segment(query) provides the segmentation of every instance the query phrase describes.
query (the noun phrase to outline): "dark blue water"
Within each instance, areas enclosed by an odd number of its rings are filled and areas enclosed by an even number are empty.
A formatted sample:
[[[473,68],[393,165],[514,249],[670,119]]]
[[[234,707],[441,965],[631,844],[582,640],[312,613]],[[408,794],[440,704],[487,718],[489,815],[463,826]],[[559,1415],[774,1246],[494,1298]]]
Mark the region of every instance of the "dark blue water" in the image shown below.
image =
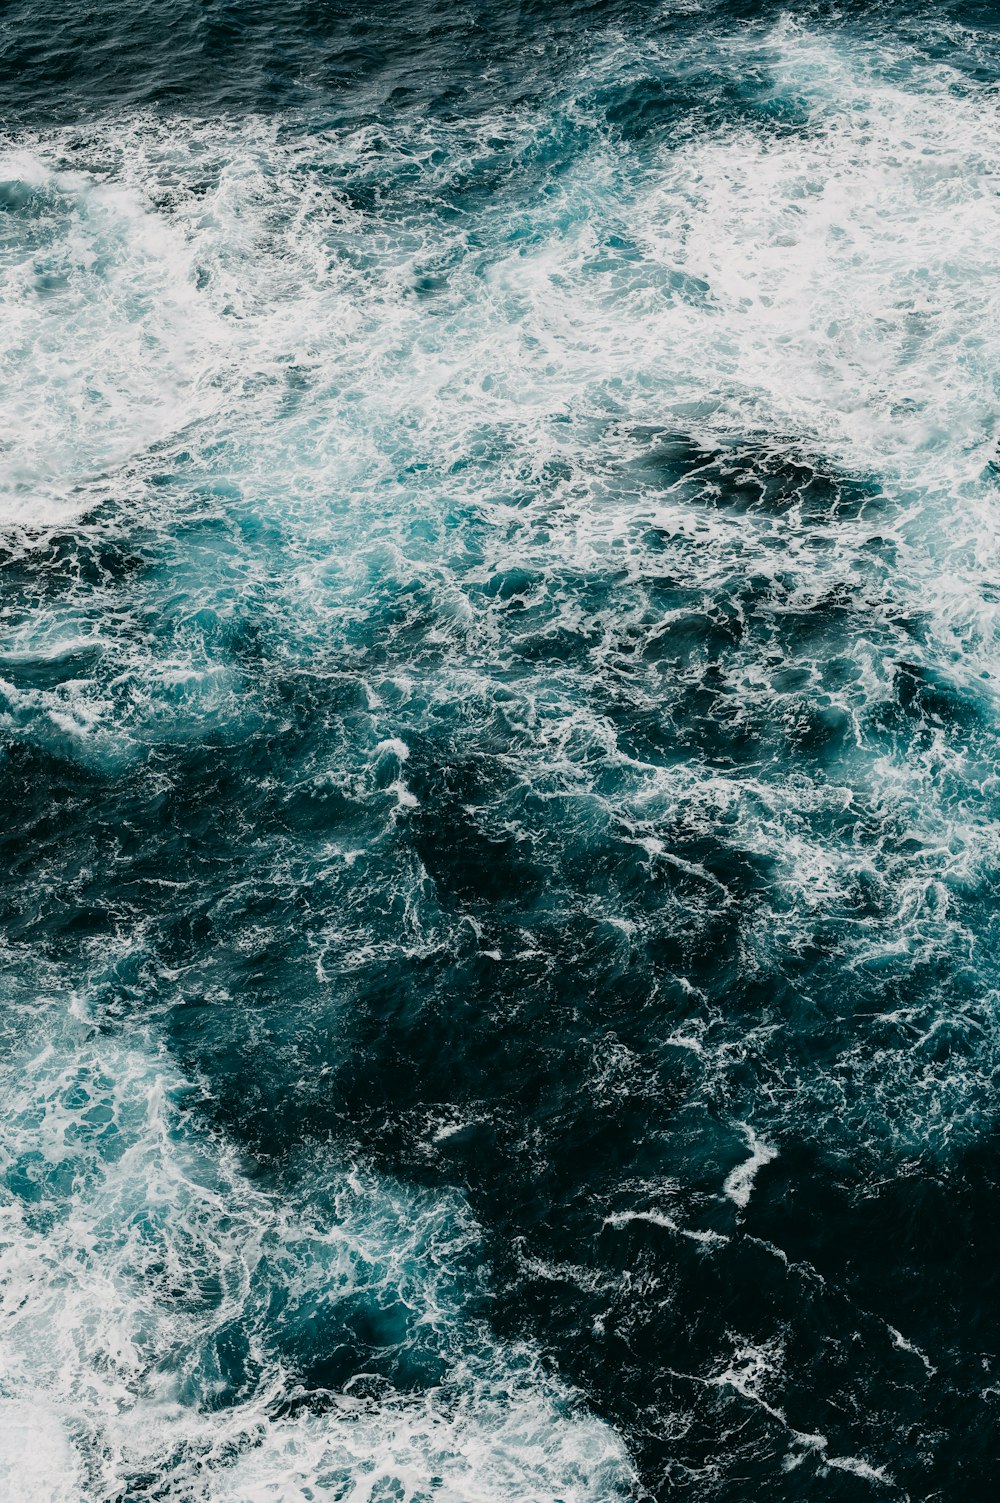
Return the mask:
[[[997,1481],[1000,1017],[997,457],[1000,344],[997,10],[989,5],[548,5],[102,4],[12,0],[0,18],[0,955],[0,1489],[21,1503],[326,1503],[611,1503],[611,1499],[993,1500]]]

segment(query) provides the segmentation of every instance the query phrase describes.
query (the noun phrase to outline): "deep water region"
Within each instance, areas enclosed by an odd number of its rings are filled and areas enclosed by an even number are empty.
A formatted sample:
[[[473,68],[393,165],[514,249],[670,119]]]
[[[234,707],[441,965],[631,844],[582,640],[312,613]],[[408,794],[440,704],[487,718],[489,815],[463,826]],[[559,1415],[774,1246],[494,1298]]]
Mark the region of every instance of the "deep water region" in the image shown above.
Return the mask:
[[[1000,1478],[1000,913],[998,424],[1000,420],[1000,11],[984,4],[508,3],[330,5],[323,0],[8,0],[0,20],[0,1496],[14,1503],[751,1503],[993,1503]]]

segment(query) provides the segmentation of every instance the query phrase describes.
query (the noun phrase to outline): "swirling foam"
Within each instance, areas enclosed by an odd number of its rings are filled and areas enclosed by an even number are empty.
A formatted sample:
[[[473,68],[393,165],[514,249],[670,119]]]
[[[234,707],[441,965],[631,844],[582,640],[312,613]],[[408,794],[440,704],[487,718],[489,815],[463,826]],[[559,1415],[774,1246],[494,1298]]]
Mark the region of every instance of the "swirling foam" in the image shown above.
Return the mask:
[[[77,1007],[68,1017],[51,1002],[38,1023],[52,1038],[38,1051],[17,1055],[4,1069],[0,1254],[0,1341],[4,1375],[0,1392],[0,1476],[5,1496],[21,1503],[70,1503],[129,1495],[139,1487],[184,1500],[306,1500],[319,1488],[359,1499],[596,1500],[624,1494],[631,1472],[620,1441],[542,1372],[535,1351],[492,1345],[465,1315],[457,1272],[475,1245],[476,1230],[459,1199],[430,1199],[318,1154],[302,1168],[291,1196],[253,1182],[230,1149],[199,1127],[190,1110],[191,1090],[164,1052],[94,1036]],[[357,1374],[341,1390],[304,1403],[296,1372],[297,1340],[338,1342],[336,1310],[352,1311],[359,1299],[404,1320],[392,1337],[430,1350],[441,1369],[440,1379],[409,1393],[381,1376]]]

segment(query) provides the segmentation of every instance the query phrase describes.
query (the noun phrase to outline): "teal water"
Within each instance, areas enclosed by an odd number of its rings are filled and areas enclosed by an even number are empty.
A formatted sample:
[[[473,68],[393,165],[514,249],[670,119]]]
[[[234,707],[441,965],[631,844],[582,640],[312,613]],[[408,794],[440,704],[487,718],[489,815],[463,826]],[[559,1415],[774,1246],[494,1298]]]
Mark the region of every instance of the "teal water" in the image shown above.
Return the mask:
[[[243,1503],[611,1503],[614,1498],[992,1500],[998,1382],[997,433],[999,73],[991,8],[628,6],[341,10],[310,4],[99,7],[85,19],[49,0],[16,0],[0,24],[0,841],[0,1489],[20,1503],[147,1499]]]

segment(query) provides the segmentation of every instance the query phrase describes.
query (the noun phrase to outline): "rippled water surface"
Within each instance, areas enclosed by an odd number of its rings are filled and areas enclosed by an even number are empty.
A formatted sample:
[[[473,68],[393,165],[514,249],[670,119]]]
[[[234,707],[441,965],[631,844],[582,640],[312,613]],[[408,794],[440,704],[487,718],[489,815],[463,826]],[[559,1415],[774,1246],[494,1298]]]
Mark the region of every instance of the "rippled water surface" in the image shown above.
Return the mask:
[[[0,18],[0,1493],[18,1503],[613,1503],[995,1499],[1000,1388],[1000,783],[999,779],[1000,39],[990,4],[381,4],[9,0]]]

